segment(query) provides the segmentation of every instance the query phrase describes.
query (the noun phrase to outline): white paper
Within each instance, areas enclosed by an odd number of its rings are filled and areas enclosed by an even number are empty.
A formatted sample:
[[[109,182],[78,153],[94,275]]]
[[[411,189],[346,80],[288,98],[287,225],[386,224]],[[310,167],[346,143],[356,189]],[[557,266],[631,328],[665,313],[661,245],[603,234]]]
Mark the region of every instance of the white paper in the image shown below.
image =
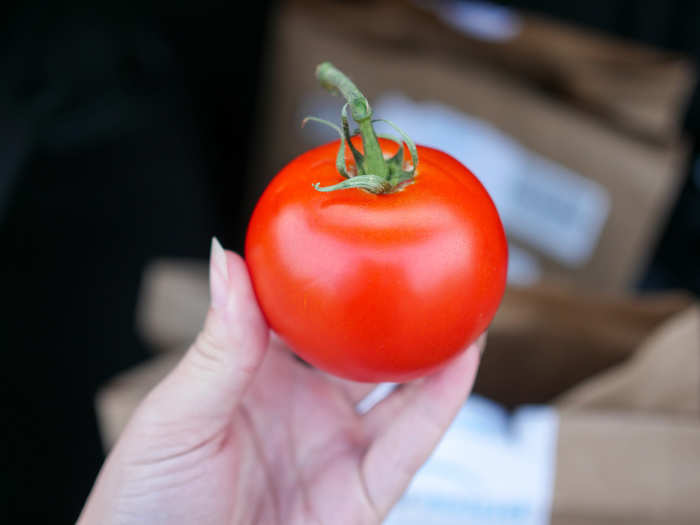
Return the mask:
[[[531,406],[520,408],[511,415],[500,406],[473,394],[464,406],[429,460],[416,475],[407,491],[385,521],[385,525],[455,525],[459,524],[482,525],[544,525],[549,523],[553,490],[557,429],[557,416],[552,408],[544,406]]]

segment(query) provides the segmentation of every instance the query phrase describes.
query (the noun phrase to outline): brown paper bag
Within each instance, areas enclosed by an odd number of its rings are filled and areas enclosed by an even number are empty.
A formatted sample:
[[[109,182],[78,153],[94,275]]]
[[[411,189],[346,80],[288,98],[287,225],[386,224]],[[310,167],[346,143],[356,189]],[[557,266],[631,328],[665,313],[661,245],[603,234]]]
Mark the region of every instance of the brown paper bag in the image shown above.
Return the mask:
[[[692,306],[675,315],[649,336],[629,359],[620,365],[588,378],[558,397],[555,401],[560,408],[568,410],[579,409],[604,411],[657,412],[672,415],[700,418],[700,311],[697,306]]]
[[[672,317],[651,334],[627,361],[579,384],[557,399],[560,416],[554,514],[565,516],[601,516],[621,522],[648,523],[700,523],[700,370],[700,308],[692,306]]]
[[[450,18],[460,9],[449,2],[419,3],[408,0],[378,0],[358,6],[351,3],[307,0],[295,2],[300,8],[313,12],[315,17],[334,21],[333,29],[347,39],[361,40],[379,46],[408,47],[416,52],[433,54],[457,62],[469,57],[502,69],[566,102],[596,114],[602,120],[626,133],[661,143],[671,142],[680,138],[683,115],[696,81],[696,72],[691,59],[687,57],[615,38],[609,35],[515,11],[515,26],[507,38],[490,40],[477,38],[467,31],[460,30]]]
[[[560,412],[552,518],[552,525],[595,524],[662,524],[675,525],[700,523],[700,422],[695,418],[683,418],[657,414],[642,415],[628,412],[598,411]]]
[[[156,350],[166,350],[189,344],[202,327],[209,304],[208,268],[206,263],[196,260],[179,260],[159,259],[152,262],[145,268],[137,304],[136,319],[137,330],[141,337]]]
[[[647,296],[620,296],[596,294],[575,289],[542,285],[536,288],[509,287],[502,304],[489,331],[488,350],[485,354],[475,388],[477,392],[510,406],[526,403],[547,403],[580,382],[622,362],[635,352],[637,348],[661,323],[690,305],[690,299],[683,294],[673,293]]]
[[[700,392],[700,310],[683,293],[632,297],[608,296],[553,288],[509,289],[492,327],[475,390],[510,406],[534,402],[552,402],[559,412],[559,424],[552,520],[553,525],[647,523],[683,524],[700,522]]]
[[[168,352],[153,358],[142,364],[116,377],[98,391],[95,402],[99,428],[103,444],[106,450],[111,449],[128,422],[138,405],[153,387],[173,369],[184,353],[183,348],[174,348]]]

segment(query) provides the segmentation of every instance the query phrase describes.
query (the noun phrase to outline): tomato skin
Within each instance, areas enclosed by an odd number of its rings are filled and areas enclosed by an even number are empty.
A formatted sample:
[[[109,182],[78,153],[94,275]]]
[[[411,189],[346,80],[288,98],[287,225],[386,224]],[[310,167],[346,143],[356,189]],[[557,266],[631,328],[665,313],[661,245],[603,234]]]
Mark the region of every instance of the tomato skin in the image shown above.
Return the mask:
[[[256,296],[270,326],[304,361],[332,374],[357,381],[376,382],[386,381],[403,382],[434,372],[466,348],[488,327],[502,299],[506,283],[507,245],[503,228],[490,196],[472,173],[449,155],[434,149],[418,145],[419,163],[414,182],[394,193],[377,195],[356,188],[324,193],[314,190],[312,183],[329,186],[343,180],[334,167],[338,141],[307,151],[287,165],[266,188],[251,217],[246,238],[245,254]],[[381,139],[382,150],[392,154],[398,147]]]

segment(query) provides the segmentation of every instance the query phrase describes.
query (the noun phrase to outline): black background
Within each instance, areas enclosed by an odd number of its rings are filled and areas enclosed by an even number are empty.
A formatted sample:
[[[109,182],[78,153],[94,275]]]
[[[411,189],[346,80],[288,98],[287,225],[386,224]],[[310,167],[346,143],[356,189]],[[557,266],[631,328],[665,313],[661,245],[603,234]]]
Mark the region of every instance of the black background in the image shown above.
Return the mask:
[[[270,5],[264,1],[242,4],[201,1],[193,4],[141,2],[137,10],[123,2],[101,2],[99,8],[85,8],[74,2],[5,4],[0,10],[0,284],[2,311],[0,316],[1,386],[4,403],[0,466],[0,523],[70,523],[76,518],[103,459],[92,401],[97,387],[114,374],[145,359],[148,354],[134,332],[133,313],[143,265],[155,256],[207,256],[210,237],[216,233],[226,247],[241,251],[244,228],[236,212],[244,193],[249,143]],[[518,0],[506,3],[700,57],[699,6],[694,2],[571,2]],[[680,287],[700,291],[700,170],[690,163],[684,188],[640,288]],[[684,125],[694,138],[700,128],[700,101],[695,96]]]
[[[0,523],[69,523],[75,520],[103,459],[93,406],[94,392],[108,377],[145,359],[148,353],[134,332],[134,308],[144,263],[156,256],[192,256],[206,259],[211,235],[216,234],[227,247],[241,249],[242,227],[233,223],[244,188],[248,146],[268,5],[252,2],[242,14],[231,1],[227,7],[200,0],[195,6],[142,2],[138,10],[123,3],[98,3],[101,8],[82,8],[72,4],[5,7],[0,66],[0,267],[3,312],[0,318],[2,357],[3,438],[0,472]]]

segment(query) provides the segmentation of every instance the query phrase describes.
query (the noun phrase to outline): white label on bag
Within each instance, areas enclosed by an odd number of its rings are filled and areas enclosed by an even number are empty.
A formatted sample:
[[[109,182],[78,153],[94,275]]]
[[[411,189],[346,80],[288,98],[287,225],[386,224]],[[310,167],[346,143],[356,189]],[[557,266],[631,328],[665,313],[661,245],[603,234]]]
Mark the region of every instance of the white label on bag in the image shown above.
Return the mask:
[[[525,286],[533,285],[539,281],[542,273],[541,268],[541,264],[535,256],[529,252],[510,242],[508,244],[508,256],[507,283],[516,285]]]
[[[601,185],[531,151],[484,121],[470,117],[448,106],[434,102],[417,103],[401,95],[391,94],[380,98],[374,108],[375,114],[398,123],[415,142],[438,148],[450,154],[471,169],[484,185],[494,201],[506,229],[510,235],[527,243],[560,262],[570,266],[579,266],[589,259],[595,247],[609,210],[609,194]]]
[[[545,525],[549,523],[553,490],[558,419],[554,410],[545,406],[529,406],[518,409],[511,415],[502,406],[473,394],[463,407],[428,461],[417,473],[407,491],[386,519],[385,525],[495,525]]]

